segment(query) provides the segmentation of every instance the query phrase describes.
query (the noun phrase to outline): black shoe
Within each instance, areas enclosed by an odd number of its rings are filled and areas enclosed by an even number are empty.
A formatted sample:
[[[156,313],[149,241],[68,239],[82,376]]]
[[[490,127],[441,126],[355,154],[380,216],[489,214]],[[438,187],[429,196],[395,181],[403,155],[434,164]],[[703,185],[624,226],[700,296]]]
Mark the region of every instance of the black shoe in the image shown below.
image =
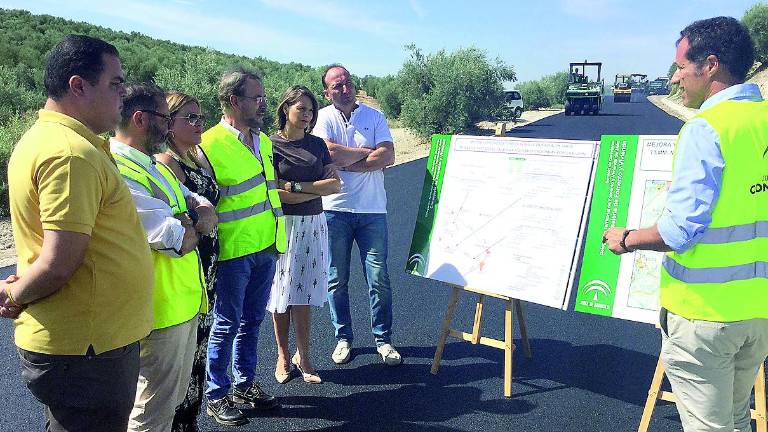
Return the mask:
[[[279,405],[275,397],[264,392],[255,381],[246,389],[241,389],[236,387],[233,389],[232,398],[233,402],[246,404],[250,404],[253,408],[266,410],[278,407]]]
[[[220,424],[228,426],[236,426],[244,424],[248,421],[246,417],[241,410],[233,406],[227,397],[219,399],[207,401],[206,413],[211,416]]]

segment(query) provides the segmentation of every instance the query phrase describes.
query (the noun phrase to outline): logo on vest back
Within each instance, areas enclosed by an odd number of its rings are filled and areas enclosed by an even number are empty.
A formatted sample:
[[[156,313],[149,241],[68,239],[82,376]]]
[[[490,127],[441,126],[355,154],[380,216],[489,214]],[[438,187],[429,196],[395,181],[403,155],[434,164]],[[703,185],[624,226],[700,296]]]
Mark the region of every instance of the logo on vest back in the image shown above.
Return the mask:
[[[761,180],[754,184],[750,186],[749,191],[752,195],[762,192],[767,192],[768,190],[768,175],[764,175]],[[768,149],[765,150],[768,151]]]

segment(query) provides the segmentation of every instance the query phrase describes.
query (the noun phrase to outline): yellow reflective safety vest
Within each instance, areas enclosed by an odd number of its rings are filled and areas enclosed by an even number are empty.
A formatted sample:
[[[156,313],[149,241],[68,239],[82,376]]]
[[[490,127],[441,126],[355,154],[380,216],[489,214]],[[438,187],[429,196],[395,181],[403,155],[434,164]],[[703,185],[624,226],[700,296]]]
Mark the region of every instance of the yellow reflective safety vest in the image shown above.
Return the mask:
[[[165,328],[185,322],[193,318],[199,312],[208,313],[208,304],[203,271],[197,248],[181,257],[174,258],[152,249],[155,273],[155,286],[153,295],[154,329]],[[162,200],[171,207],[174,216],[187,211],[187,205],[179,185],[179,180],[169,168],[160,162],[156,162],[157,169],[171,186],[173,190],[168,190],[164,183],[158,180],[139,164],[123,156],[112,153],[122,176],[143,185],[153,197]]]
[[[711,211],[712,221],[695,246],[682,253],[668,252],[664,258],[661,273],[660,293],[662,306],[676,314],[689,319],[726,322],[768,317],[768,102],[723,101],[697,115],[710,124],[719,136],[721,153],[725,162],[719,196]]]
[[[247,146],[222,125],[218,124],[205,132],[200,145],[211,166],[220,189],[220,199],[216,208],[219,221],[218,234],[220,248],[219,261],[227,260],[244,256],[265,250],[275,244],[277,252],[285,252],[287,243],[284,218],[278,193],[273,164],[273,152],[271,140],[261,131],[259,138],[260,161]]]

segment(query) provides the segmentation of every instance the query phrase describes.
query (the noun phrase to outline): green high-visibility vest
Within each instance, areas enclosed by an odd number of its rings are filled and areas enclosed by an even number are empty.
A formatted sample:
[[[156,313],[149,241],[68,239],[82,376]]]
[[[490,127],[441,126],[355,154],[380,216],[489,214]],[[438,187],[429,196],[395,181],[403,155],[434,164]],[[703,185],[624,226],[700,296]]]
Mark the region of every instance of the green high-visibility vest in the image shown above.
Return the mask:
[[[248,147],[223,126],[219,124],[206,131],[202,136],[201,147],[211,166],[220,189],[220,199],[216,208],[219,220],[218,231],[220,250],[219,261],[240,257],[265,250],[275,244],[277,252],[285,252],[287,243],[284,218],[278,193],[273,164],[273,155],[272,142],[264,133],[260,133],[259,142],[260,162]]]
[[[168,327],[188,321],[200,312],[208,313],[208,304],[203,271],[197,248],[181,257],[174,258],[152,249],[155,273],[155,286],[153,294],[154,328],[159,329]],[[167,166],[157,160],[156,167],[173,190],[168,190],[164,183],[159,181],[139,164],[123,156],[112,153],[121,175],[144,186],[153,197],[162,200],[171,207],[174,215],[187,212],[187,205],[179,185],[179,180]]]
[[[668,252],[663,260],[660,289],[661,305],[670,311],[689,319],[727,322],[768,317],[768,102],[736,101],[724,101],[698,114],[710,124],[719,136],[721,153],[725,162],[719,195],[712,211],[711,223],[695,245],[683,253]]]

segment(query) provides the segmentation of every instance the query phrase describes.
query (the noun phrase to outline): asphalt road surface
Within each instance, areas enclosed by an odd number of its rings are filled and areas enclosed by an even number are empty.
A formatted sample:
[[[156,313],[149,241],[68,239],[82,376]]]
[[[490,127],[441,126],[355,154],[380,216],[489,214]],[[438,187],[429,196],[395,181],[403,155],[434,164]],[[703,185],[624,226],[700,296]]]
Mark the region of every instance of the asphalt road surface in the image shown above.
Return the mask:
[[[636,431],[660,348],[659,332],[650,325],[525,304],[526,320],[534,358],[528,359],[516,351],[514,358],[513,398],[503,397],[503,351],[449,339],[438,376],[428,373],[440,326],[448,301],[449,289],[441,283],[408,275],[403,271],[416,215],[427,160],[421,159],[386,170],[385,179],[389,202],[389,265],[394,297],[394,342],[406,360],[400,367],[384,367],[375,351],[369,328],[368,302],[357,255],[353,256],[351,283],[352,309],[356,339],[351,363],[335,366],[329,358],[335,344],[326,306],[313,312],[312,349],[315,365],[325,383],[311,386],[296,378],[284,386],[274,383],[275,346],[271,322],[264,320],[259,344],[259,375],[266,390],[280,397],[282,410],[253,414],[249,424],[238,428],[221,427],[202,414],[201,430],[240,430],[244,431],[307,430],[394,431],[403,430],[454,431],[486,430],[537,431]],[[559,114],[510,131],[507,135],[536,138],[597,139],[603,134],[677,134],[682,124],[647,102],[613,105],[609,97],[600,116],[566,116]],[[12,341],[10,321],[0,321],[0,431],[30,431],[43,429],[42,409],[21,383],[17,356]],[[501,339],[503,328],[503,302],[490,299],[486,305],[482,334]],[[677,412],[672,404],[659,404],[651,423],[651,432],[681,431]],[[464,295],[457,308],[454,327],[471,328],[475,297]]]

